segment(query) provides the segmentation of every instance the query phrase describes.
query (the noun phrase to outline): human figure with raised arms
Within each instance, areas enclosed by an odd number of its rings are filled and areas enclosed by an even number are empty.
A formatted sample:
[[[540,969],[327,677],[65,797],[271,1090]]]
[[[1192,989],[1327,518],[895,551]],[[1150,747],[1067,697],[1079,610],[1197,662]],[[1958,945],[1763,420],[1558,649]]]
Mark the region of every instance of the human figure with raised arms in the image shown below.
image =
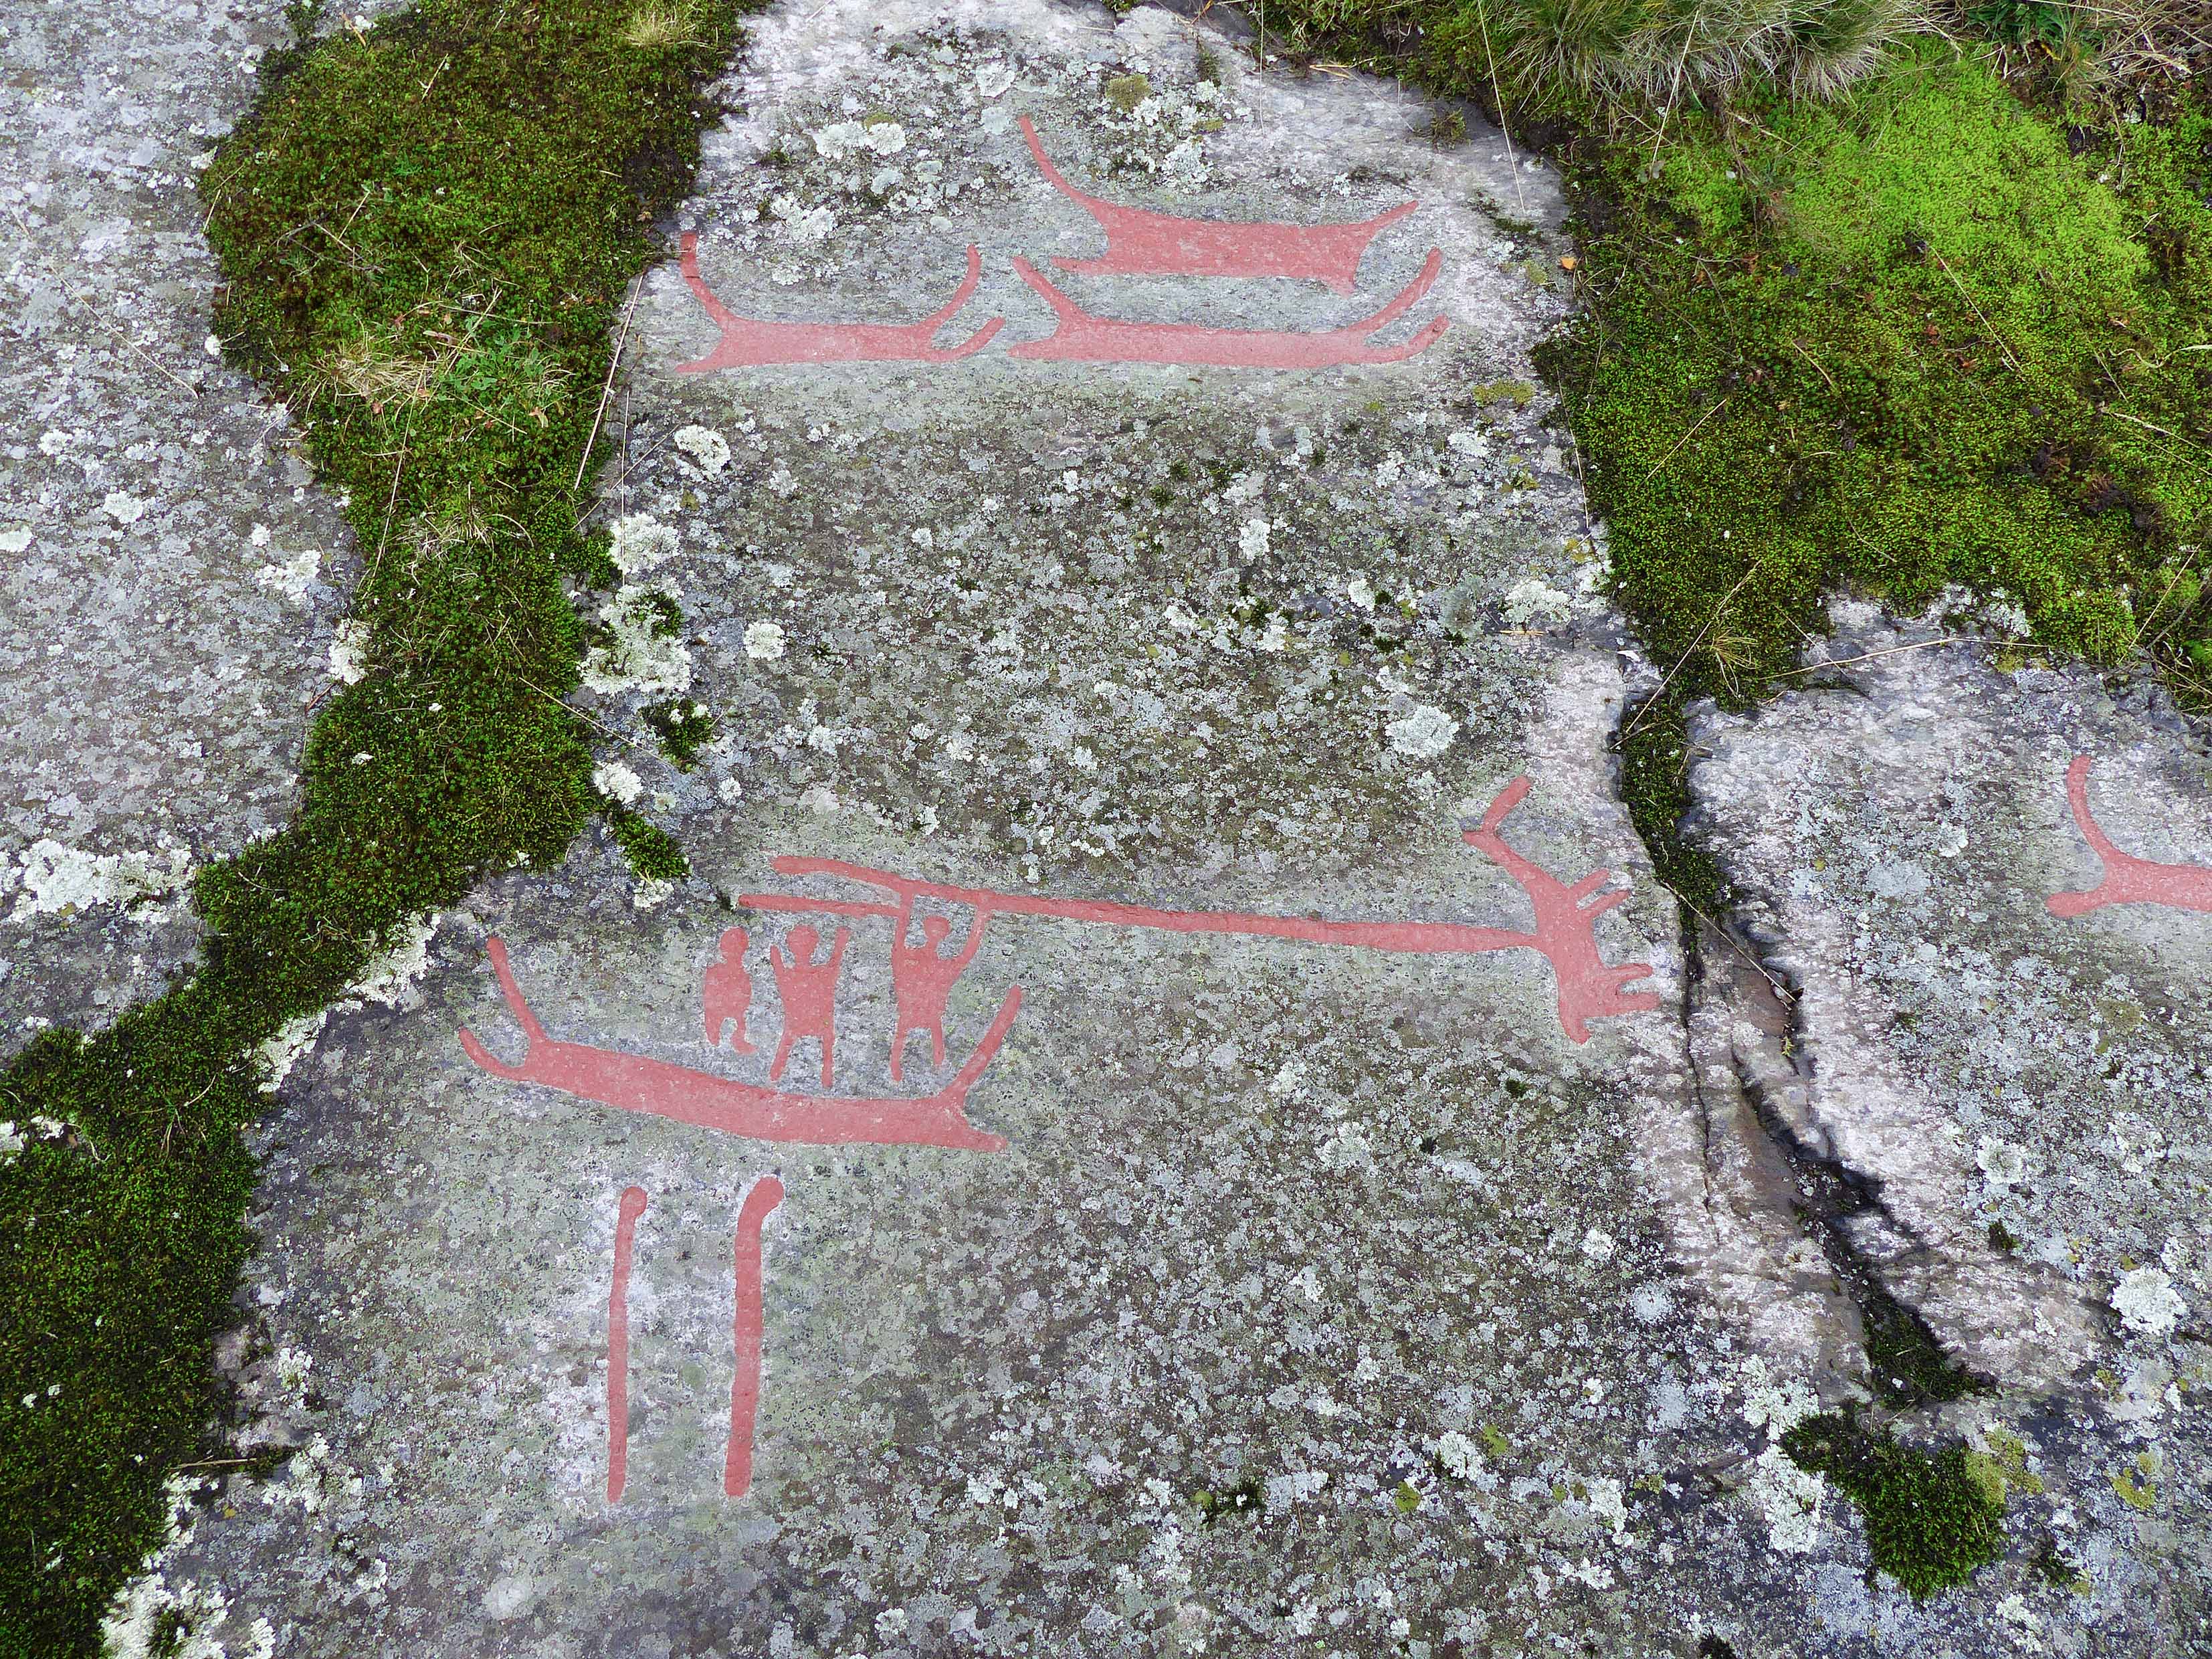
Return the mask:
[[[771,1082],[780,1080],[796,1042],[811,1037],[818,1041],[821,1052],[821,1085],[826,1090],[831,1086],[834,1060],[836,989],[850,930],[839,927],[829,957],[818,964],[813,959],[819,936],[812,926],[802,923],[788,931],[785,946],[771,947],[770,962],[782,1007],[782,1033],[769,1073]]]
[[[921,944],[909,942],[913,897],[905,896],[893,926],[892,963],[896,1010],[889,1072],[893,1082],[902,1081],[902,1059],[908,1035],[927,1032],[933,1044],[933,1066],[941,1068],[946,1064],[947,1050],[944,1024],[950,993],[979,951],[988,921],[988,912],[978,907],[962,948],[954,957],[942,955],[942,946],[951,932],[951,921],[936,914],[922,918]]]

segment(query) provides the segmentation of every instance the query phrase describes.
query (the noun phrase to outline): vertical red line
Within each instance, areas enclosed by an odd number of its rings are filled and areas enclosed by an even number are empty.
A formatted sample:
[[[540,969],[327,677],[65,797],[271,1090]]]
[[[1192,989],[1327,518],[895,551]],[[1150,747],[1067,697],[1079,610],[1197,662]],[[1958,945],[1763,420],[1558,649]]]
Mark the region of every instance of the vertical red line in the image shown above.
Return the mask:
[[[734,1343],[736,1366],[732,1394],[730,1430],[725,1471],[725,1491],[727,1497],[741,1497],[749,1490],[752,1471],[752,1445],[760,1390],[760,1370],[763,1329],[762,1229],[766,1218],[781,1202],[786,1191],[779,1178],[768,1175],[755,1183],[741,1206],[733,1250],[735,1277]]]
[[[628,1425],[627,1376],[629,1337],[627,1297],[636,1222],[647,1206],[647,1194],[641,1187],[627,1187],[620,1197],[608,1320],[607,1419],[608,1423],[608,1501],[611,1504],[621,1500],[626,1480]]]

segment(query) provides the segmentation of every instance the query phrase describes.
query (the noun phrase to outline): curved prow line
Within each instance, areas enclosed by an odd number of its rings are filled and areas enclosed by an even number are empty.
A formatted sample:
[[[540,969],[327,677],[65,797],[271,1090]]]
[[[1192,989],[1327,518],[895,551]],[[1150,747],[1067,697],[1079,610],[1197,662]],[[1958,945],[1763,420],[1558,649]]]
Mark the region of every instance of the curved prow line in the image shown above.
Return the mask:
[[[926,343],[933,338],[936,330],[950,321],[973,295],[979,285],[981,266],[979,247],[972,243],[966,247],[967,273],[948,301],[935,313],[915,326]],[[940,349],[930,345],[930,356],[935,360],[950,361],[969,356],[987,344],[1004,325],[1004,318],[992,318],[960,346]]]
[[[2107,864],[2126,860],[2127,857],[2105,834],[2092,816],[2087,792],[2087,777],[2092,763],[2091,756],[2078,754],[2069,764],[2067,778],[2067,791],[2074,817],[2086,841]]]
[[[546,1031],[526,1003],[512,971],[503,939],[494,934],[487,939],[487,951],[509,1007],[523,1027],[532,1046],[549,1040]]]
[[[1516,777],[1502,788],[1486,811],[1478,832],[1467,832],[1470,841],[1476,833],[1495,835],[1504,820],[1528,794],[1532,787],[1531,780],[1524,775]]]
[[[739,318],[720,301],[705,282],[700,271],[696,257],[697,234],[693,232],[684,232],[680,240],[680,269],[685,282],[712,319],[725,331],[732,331],[743,327],[745,319]]]
[[[1012,258],[1012,264],[1018,275],[1034,290],[1045,298],[1062,321],[1071,323],[1094,322],[1099,320],[1083,310],[1079,305],[1055,287],[1028,260],[1018,255]]]
[[[1393,298],[1369,318],[1346,325],[1343,331],[1364,334],[1374,331],[1401,316],[1425,296],[1441,271],[1442,251],[1432,246],[1420,271]],[[1429,325],[1433,331],[1421,344],[1432,341],[1447,319],[1437,319]]]
[[[1115,205],[1073,186],[1056,167],[1044,151],[1030,118],[1024,113],[1018,120],[1030,153],[1048,182],[1058,191],[1081,204],[1104,225],[1109,214],[1116,211]]]
[[[2068,798],[2077,828],[2100,860],[2100,879],[2093,889],[2062,890],[2046,897],[2046,910],[2060,919],[2074,919],[2105,906],[2110,901],[2106,891],[2113,885],[2116,871],[2124,867],[2129,860],[2104,834],[2092,815],[2087,793],[2087,781],[2092,758],[2085,754],[2075,756],[2069,764],[2066,783]]]
[[[532,1081],[530,1051],[550,1038],[525,1000],[511,969],[503,940],[495,935],[487,939],[487,951],[509,1007],[524,1030],[527,1046],[521,1062],[510,1066],[494,1055],[468,1027],[458,1031],[459,1041],[471,1059],[481,1067],[510,1081]]]
[[[956,1109],[964,1109],[964,1098],[994,1059],[1018,1013],[1024,995],[1021,986],[1010,988],[988,1030],[938,1097]]]
[[[1407,360],[1423,352],[1446,331],[1449,325],[1449,318],[1439,317],[1433,319],[1413,336],[1396,347],[1368,348],[1354,361],[1364,363],[1384,363]]]

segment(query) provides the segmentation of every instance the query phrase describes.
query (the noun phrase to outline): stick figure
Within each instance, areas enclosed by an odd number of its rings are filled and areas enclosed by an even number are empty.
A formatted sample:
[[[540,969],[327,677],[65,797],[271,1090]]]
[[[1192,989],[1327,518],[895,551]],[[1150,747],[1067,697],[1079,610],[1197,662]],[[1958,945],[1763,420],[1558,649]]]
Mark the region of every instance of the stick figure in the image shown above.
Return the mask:
[[[922,941],[916,945],[908,939],[912,900],[908,896],[900,908],[892,943],[892,962],[896,1012],[889,1071],[893,1082],[902,1081],[902,1055],[908,1034],[925,1031],[933,1042],[933,1066],[942,1069],[947,1059],[944,1022],[950,993],[979,951],[988,913],[978,908],[960,953],[947,958],[939,950],[951,931],[951,922],[942,915],[927,915],[921,921]]]
[[[736,1029],[732,1046],[741,1055],[757,1052],[747,1034],[747,1021],[752,994],[751,978],[742,961],[750,941],[746,930],[740,927],[732,927],[720,933],[719,958],[705,973],[702,994],[702,1010],[706,1042],[710,1048],[721,1048],[726,1027],[734,1020]]]
[[[823,1088],[831,1087],[835,1034],[835,994],[843,953],[850,939],[849,930],[839,927],[829,957],[819,964],[812,960],[819,936],[811,925],[802,924],[791,929],[787,937],[788,958],[781,947],[771,947],[770,960],[782,1006],[782,1031],[769,1073],[770,1081],[780,1080],[794,1044],[809,1037],[817,1040],[821,1049],[821,1080]]]

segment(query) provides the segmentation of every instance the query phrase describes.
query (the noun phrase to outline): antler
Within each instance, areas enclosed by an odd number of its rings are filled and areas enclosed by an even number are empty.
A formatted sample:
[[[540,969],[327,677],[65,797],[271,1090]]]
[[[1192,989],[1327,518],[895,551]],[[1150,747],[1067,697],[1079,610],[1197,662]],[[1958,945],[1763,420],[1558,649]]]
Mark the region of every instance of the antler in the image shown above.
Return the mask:
[[[1661,1002],[1656,992],[1627,993],[1625,986],[1653,972],[1647,962],[1615,966],[1604,963],[1594,936],[1595,918],[1626,900],[1626,890],[1599,893],[1613,872],[1601,867],[1569,886],[1513,850],[1499,833],[1504,820],[1528,793],[1531,781],[1524,775],[1512,780],[1495,796],[1477,829],[1464,832],[1464,839],[1498,863],[1528,895],[1535,915],[1535,929],[1529,943],[1552,963],[1556,980],[1559,1016],[1566,1036],[1578,1045],[1588,1041],[1589,1018],[1656,1009]]]

